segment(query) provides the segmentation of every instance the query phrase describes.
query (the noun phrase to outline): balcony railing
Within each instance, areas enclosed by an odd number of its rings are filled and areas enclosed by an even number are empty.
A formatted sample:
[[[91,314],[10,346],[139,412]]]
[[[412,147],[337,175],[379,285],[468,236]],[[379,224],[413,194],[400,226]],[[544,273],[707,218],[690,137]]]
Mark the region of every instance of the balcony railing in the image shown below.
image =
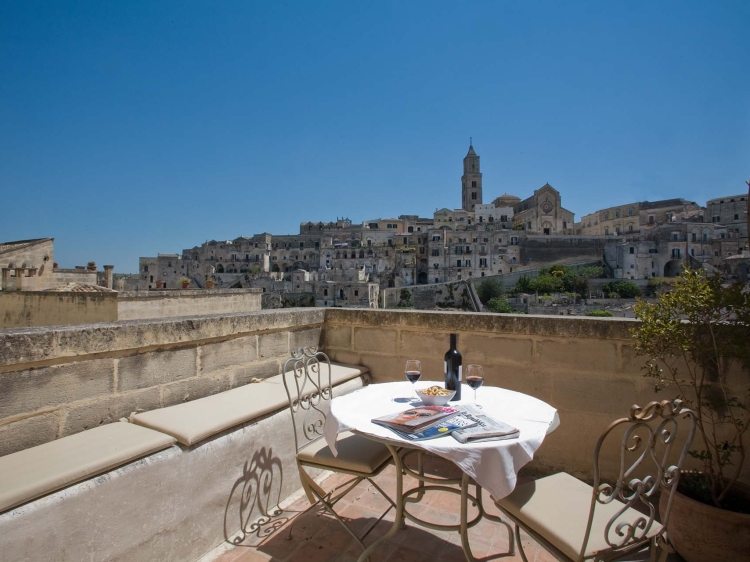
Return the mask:
[[[459,348],[466,360],[485,365],[485,385],[500,386],[532,395],[557,407],[563,425],[540,447],[529,470],[542,473],[560,470],[581,474],[590,473],[590,455],[599,434],[613,418],[621,417],[633,403],[645,404],[655,397],[642,380],[642,359],[636,356],[631,334],[632,320],[570,317],[353,309],[298,308],[227,315],[201,316],[0,332],[2,378],[8,382],[0,409],[0,456],[116,421],[132,412],[177,406],[175,412],[193,400],[232,389],[247,388],[250,403],[263,397],[270,384],[252,381],[276,374],[293,347],[319,344],[335,362],[365,365],[374,384],[403,379],[403,358],[421,359],[425,373],[441,373],[449,332],[459,332]],[[324,533],[318,542],[263,540],[252,532],[248,522],[258,518],[257,490],[271,490],[261,503],[269,507],[298,491],[299,485],[287,412],[272,412],[208,438],[196,435],[194,444],[171,447],[114,470],[111,476],[89,480],[0,516],[0,550],[7,559],[162,559],[197,560],[206,552],[235,537],[244,545],[263,543],[271,556],[284,556],[308,543],[329,550]],[[50,542],[48,530],[54,521],[66,521],[66,532]],[[371,507],[363,500],[349,515],[353,519],[366,519]],[[11,384],[33,368],[38,385]],[[266,522],[283,526],[287,511]],[[300,524],[300,536],[316,532]],[[613,462],[607,476],[616,476],[618,466]]]

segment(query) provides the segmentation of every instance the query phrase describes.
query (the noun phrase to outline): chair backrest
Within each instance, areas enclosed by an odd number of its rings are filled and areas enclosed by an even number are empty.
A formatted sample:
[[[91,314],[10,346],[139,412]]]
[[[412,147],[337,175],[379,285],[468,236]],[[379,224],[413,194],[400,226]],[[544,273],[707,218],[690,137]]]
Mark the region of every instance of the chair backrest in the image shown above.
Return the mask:
[[[306,445],[322,437],[329,403],[332,397],[331,364],[327,355],[315,347],[302,347],[292,352],[291,356],[285,363],[282,370],[282,377],[289,402],[294,430],[295,446],[297,452]]]
[[[696,429],[696,414],[683,405],[681,399],[652,402],[642,408],[636,405],[632,407],[627,418],[618,419],[607,428],[597,442],[594,457],[594,485],[588,524],[580,557],[585,553],[597,504],[608,504],[616,500],[625,504],[609,521],[605,529],[605,540],[613,552],[627,551],[650,542],[649,534],[656,520],[657,508],[656,501],[657,493],[668,494],[667,508],[659,535],[666,530],[673,494],[677,487],[683,463],[689,451]],[[605,439],[618,429],[624,430],[619,447],[619,475],[614,485],[601,481],[600,466],[600,457]],[[685,440],[679,451],[675,464],[668,464],[673,457],[672,449],[678,436],[678,421],[687,423],[687,433],[682,433],[679,438]],[[648,513],[639,517],[626,519],[622,517],[627,508],[639,509]]]

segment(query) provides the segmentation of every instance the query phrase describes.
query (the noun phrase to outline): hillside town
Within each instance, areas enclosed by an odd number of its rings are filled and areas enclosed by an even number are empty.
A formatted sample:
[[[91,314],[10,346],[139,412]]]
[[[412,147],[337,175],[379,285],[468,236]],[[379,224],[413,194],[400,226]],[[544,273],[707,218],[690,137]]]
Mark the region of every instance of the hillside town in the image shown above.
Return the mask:
[[[556,264],[602,264],[606,278],[646,282],[650,279],[676,277],[685,265],[746,277],[748,268],[747,194],[716,197],[703,205],[680,198],[657,201],[638,201],[605,208],[575,220],[574,213],[563,207],[561,193],[547,182],[524,199],[505,193],[485,203],[480,157],[471,143],[463,162],[461,181],[461,209],[439,208],[430,218],[411,215],[367,220],[357,224],[344,217],[331,222],[301,222],[298,234],[263,233],[231,240],[212,240],[181,252],[140,258],[138,279],[129,279],[129,288],[135,290],[175,289],[186,283],[193,288],[262,288],[267,307],[309,305],[377,308],[397,299],[401,289],[425,285],[442,285],[471,281],[472,285],[486,276],[511,279],[510,274],[531,273]]]

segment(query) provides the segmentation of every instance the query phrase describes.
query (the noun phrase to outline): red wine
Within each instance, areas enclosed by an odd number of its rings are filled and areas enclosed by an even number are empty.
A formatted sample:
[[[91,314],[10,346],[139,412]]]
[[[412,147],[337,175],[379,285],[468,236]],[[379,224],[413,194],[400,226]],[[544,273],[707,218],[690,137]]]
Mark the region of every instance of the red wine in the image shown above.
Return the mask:
[[[406,371],[405,373],[407,378],[409,382],[413,383],[417,382],[420,378],[422,373],[419,371]]]
[[[461,400],[462,359],[460,352],[456,348],[457,334],[450,334],[450,348],[444,357],[445,375],[445,388],[448,390],[455,390],[456,392],[451,401],[457,401]]]
[[[475,390],[482,386],[483,382],[483,377],[477,376],[468,376],[466,380],[468,386]]]

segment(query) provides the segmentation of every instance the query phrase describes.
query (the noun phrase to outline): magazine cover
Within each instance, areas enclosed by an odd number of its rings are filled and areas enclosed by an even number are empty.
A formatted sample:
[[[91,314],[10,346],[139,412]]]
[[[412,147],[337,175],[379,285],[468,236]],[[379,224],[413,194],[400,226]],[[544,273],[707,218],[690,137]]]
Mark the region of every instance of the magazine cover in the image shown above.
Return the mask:
[[[396,414],[392,414],[371,420],[374,423],[406,432],[411,433],[457,413],[458,410],[454,408],[441,406],[420,406],[411,408]]]
[[[462,414],[457,414],[432,424],[416,432],[411,433],[399,430],[394,427],[388,427],[395,433],[401,437],[410,441],[418,441],[437,438],[448,435],[457,430],[469,427],[478,423],[469,417]]]

